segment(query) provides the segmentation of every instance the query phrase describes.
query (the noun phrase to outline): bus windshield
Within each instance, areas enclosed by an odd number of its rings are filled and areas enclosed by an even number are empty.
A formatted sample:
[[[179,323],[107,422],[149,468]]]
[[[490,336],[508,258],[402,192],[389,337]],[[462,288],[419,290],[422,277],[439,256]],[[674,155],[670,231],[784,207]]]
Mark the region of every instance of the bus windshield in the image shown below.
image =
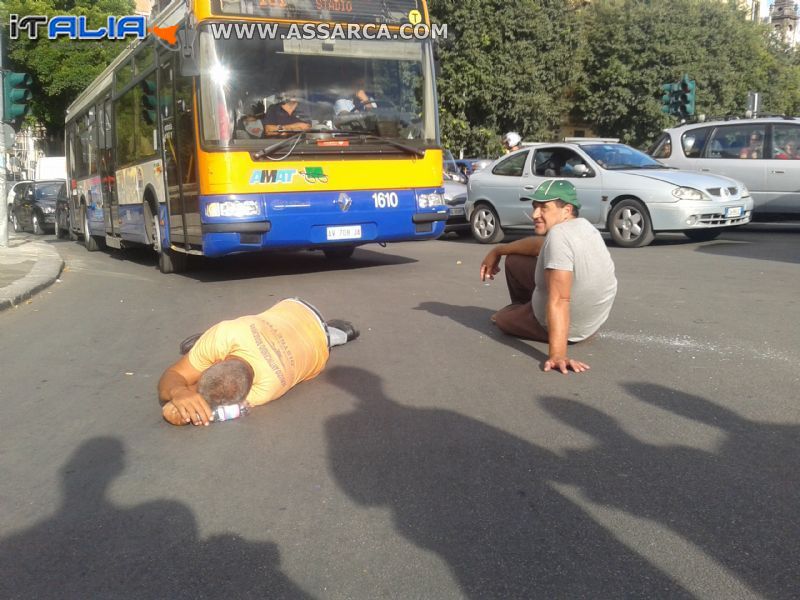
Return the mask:
[[[369,152],[381,145],[380,152],[397,151],[397,142],[422,150],[436,144],[436,113],[432,71],[428,45],[418,41],[261,39],[216,39],[207,27],[200,35],[200,90],[202,139],[206,147],[240,147],[247,150],[261,149],[304,130],[308,133],[286,145],[296,154],[338,152]]]

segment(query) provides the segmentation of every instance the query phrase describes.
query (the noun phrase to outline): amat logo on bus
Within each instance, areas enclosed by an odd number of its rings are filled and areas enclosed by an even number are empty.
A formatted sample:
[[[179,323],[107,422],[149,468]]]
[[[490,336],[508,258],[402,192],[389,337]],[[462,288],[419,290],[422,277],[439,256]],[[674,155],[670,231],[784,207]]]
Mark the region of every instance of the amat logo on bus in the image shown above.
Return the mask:
[[[279,169],[275,170],[254,170],[250,179],[250,184],[266,184],[287,183],[291,183],[297,171],[294,169]]]

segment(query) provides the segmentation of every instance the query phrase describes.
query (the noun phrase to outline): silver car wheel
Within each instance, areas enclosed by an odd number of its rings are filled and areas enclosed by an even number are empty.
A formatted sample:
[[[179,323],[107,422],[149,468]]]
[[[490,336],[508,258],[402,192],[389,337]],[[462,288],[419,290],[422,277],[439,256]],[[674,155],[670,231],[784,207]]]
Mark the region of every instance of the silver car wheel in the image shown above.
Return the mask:
[[[474,238],[480,243],[487,244],[501,241],[504,236],[504,233],[500,225],[499,219],[495,211],[489,206],[483,204],[474,208],[470,221],[470,227]]]
[[[654,234],[647,209],[639,200],[630,198],[621,201],[614,205],[609,214],[607,222],[607,228],[611,235],[613,241],[619,246],[629,248],[636,248],[646,246],[654,240]]]
[[[627,207],[622,210],[614,221],[613,226],[617,231],[620,238],[627,241],[635,240],[641,236],[643,231],[642,223],[643,219],[641,212],[631,207]]]

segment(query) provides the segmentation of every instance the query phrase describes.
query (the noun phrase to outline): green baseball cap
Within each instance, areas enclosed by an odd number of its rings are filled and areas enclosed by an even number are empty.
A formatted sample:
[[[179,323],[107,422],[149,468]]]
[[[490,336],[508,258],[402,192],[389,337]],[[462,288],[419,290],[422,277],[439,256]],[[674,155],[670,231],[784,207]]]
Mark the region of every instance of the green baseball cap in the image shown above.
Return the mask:
[[[536,189],[532,195],[521,197],[520,200],[546,202],[556,200],[560,200],[577,208],[580,209],[581,205],[577,198],[576,190],[573,184],[564,180],[551,180],[545,181]]]

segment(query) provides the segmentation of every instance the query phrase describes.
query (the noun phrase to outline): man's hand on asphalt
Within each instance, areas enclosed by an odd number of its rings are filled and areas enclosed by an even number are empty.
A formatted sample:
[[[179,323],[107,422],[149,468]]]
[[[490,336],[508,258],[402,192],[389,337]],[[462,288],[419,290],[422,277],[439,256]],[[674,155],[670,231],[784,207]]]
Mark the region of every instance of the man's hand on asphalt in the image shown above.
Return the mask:
[[[552,370],[557,370],[566,375],[570,369],[577,373],[583,372],[590,369],[589,365],[579,361],[565,357],[552,357],[545,361],[543,369],[546,372]]]
[[[480,274],[481,281],[485,281],[489,279],[493,280],[495,275],[500,271],[499,264],[501,256],[494,249],[489,252],[481,263]]]
[[[176,424],[186,424],[191,423],[197,426],[202,425],[208,426],[212,417],[212,412],[208,404],[198,392],[187,389],[175,391],[172,395],[171,402],[166,404],[163,412],[165,417],[169,422],[174,422],[166,416],[167,406],[171,403],[177,411],[181,422]]]

